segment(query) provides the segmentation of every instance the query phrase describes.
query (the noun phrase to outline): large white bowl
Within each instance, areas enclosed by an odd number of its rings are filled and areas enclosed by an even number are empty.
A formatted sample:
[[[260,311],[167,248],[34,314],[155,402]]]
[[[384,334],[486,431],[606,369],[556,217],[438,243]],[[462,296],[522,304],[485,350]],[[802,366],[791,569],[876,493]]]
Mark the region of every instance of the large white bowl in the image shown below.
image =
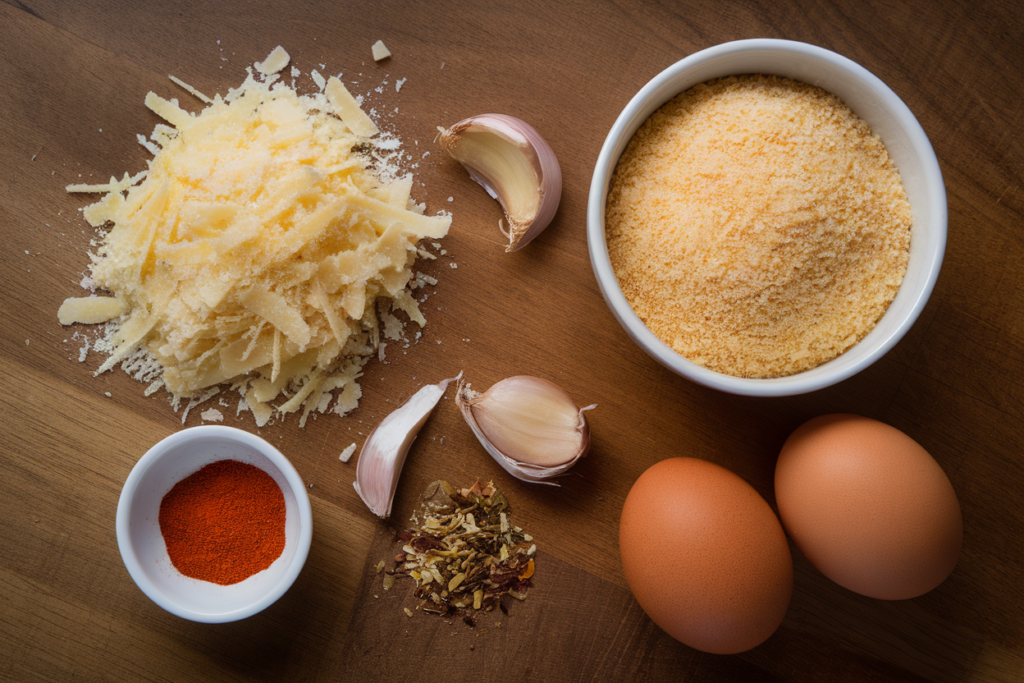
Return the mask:
[[[755,396],[783,396],[815,391],[843,380],[864,369],[890,350],[906,333],[922,311],[932,291],[942,263],[947,233],[947,202],[942,176],[934,151],[920,124],[902,100],[881,80],[853,61],[820,47],[792,41],[761,39],[725,43],[690,55],[661,72],[637,93],[617,118],[602,147],[593,175],[588,202],[587,228],[590,257],[600,289],[614,316],[638,345],[667,368],[702,385],[732,393]],[[893,302],[873,330],[857,344],[834,359],[812,369],[791,376],[769,379],[753,379],[730,376],[693,364],[655,336],[635,313],[620,289],[608,255],[605,232],[605,209],[610,180],[620,156],[634,134],[650,115],[673,97],[697,84],[720,77],[744,74],[778,75],[817,86],[838,96],[880,136],[900,172],[913,214],[910,253],[905,279]]]
[[[120,553],[131,577],[142,591],[158,605],[169,612],[192,621],[214,623],[234,621],[253,615],[269,606],[285,593],[300,573],[308,554],[312,536],[312,513],[307,491],[294,467],[278,450],[262,439],[245,431],[224,426],[199,426],[178,432],[157,443],[136,464],[124,484],[117,509],[116,528]],[[258,467],[271,476],[281,489],[286,505],[285,546],[281,555],[269,568],[233,585],[224,586],[184,576],[171,564],[159,526],[159,509],[163,497],[176,483],[210,463],[225,459],[237,460]]]

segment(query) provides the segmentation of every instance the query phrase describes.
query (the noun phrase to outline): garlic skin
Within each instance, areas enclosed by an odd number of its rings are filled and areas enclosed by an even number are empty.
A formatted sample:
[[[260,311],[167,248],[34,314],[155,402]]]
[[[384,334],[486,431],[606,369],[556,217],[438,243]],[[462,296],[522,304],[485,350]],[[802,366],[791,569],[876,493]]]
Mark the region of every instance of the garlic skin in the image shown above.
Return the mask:
[[[558,386],[546,380],[530,376],[514,376],[498,382],[484,393],[476,393],[463,380],[458,387],[455,400],[470,427],[487,452],[508,472],[522,481],[558,485],[546,480],[564,473],[590,450],[590,428],[584,412],[596,408],[596,403],[579,409],[571,397]]]
[[[513,252],[526,245],[548,226],[555,216],[561,198],[562,180],[560,167],[552,149],[533,127],[518,118],[500,114],[485,114],[465,119],[448,128],[439,127],[439,143],[444,150],[466,168],[472,178],[500,203],[509,225],[509,232],[502,231],[510,240],[505,252]]]
[[[390,516],[399,478],[410,448],[427,419],[450,383],[463,377],[461,371],[458,376],[444,380],[438,384],[424,386],[399,408],[385,417],[364,442],[357,464],[356,479],[353,485],[357,493],[370,510],[383,520]]]

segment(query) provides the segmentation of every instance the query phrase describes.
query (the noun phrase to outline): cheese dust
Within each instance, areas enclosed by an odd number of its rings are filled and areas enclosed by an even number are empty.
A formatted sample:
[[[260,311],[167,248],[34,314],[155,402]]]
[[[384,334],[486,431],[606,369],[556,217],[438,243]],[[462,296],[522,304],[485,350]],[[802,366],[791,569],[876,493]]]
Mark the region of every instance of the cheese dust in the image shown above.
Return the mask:
[[[756,378],[780,377],[808,370],[841,354],[865,336],[883,315],[900,287],[908,262],[912,213],[900,177],[882,141],[839,98],[816,87],[778,77],[753,75],[724,78],[695,86],[662,106],[636,133],[618,163],[608,195],[606,227],[609,254],[622,291],[636,313],[656,336],[692,362],[727,375]]]

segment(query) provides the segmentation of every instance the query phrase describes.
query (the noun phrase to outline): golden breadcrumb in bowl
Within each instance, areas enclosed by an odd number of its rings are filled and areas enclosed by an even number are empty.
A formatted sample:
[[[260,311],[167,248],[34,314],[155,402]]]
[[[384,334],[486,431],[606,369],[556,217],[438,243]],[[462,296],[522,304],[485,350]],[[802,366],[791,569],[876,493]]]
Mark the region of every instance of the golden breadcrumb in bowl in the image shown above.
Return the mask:
[[[851,377],[888,352],[912,326],[930,297],[942,263],[947,233],[947,202],[940,168],[929,140],[912,112],[888,86],[861,66],[833,52],[804,43],[761,39],[731,42],[700,51],[670,66],[644,86],[619,115],[602,147],[591,184],[588,207],[588,245],[596,279],[613,315],[641,348],[667,368],[702,385],[741,395],[782,396],[815,391]]]

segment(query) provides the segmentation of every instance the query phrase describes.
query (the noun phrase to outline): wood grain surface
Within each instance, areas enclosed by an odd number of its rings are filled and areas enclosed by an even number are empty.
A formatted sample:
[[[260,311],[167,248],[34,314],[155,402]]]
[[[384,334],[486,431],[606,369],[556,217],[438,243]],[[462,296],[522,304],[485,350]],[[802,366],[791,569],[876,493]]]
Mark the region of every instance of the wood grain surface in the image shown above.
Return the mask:
[[[1024,681],[1024,200],[1024,7],[1014,1],[819,2],[455,2],[176,2],[9,0],[0,4],[0,197],[3,322],[0,326],[0,679],[21,681],[103,680],[800,681]],[[64,186],[142,170],[149,155],[134,139],[158,122],[142,103],[148,90],[198,107],[166,78],[171,73],[206,93],[224,93],[278,43],[290,51],[304,89],[311,69],[338,74],[371,104],[417,163],[414,197],[455,216],[444,256],[421,267],[440,281],[428,299],[422,340],[366,366],[362,405],[348,417],[320,416],[300,430],[294,418],[257,430],[247,414],[224,421],[260,434],[288,455],[309,487],[316,528],[307,564],[291,591],[264,612],[238,623],[194,624],[163,612],[134,585],[119,557],[113,519],[121,487],[137,459],[159,439],[202,420],[195,410],[186,419],[120,371],[92,376],[102,359],[95,352],[79,363],[82,328],[61,328],[55,314],[63,298],[78,295],[95,234],[80,215],[89,198],[65,193]],[[748,399],[707,390],[669,373],[630,342],[601,299],[586,252],[585,216],[590,177],[601,145],[617,114],[639,88],[665,67],[698,50],[733,39],[786,38],[821,45],[857,61],[890,85],[915,113],[936,148],[949,196],[949,242],[941,276],[923,316],[895,349],[866,371],[830,389],[786,399]],[[887,603],[858,596],[826,580],[794,550],[795,590],[787,616],[774,637],[747,653],[729,657],[701,654],[665,636],[641,611],[626,586],[616,549],[619,511],[632,483],[650,464],[678,454],[705,458],[737,472],[773,504],[772,477],[777,452],[790,431],[812,416],[839,411],[863,414],[892,424],[920,442],[947,472],[960,499],[964,521],[963,555],[949,580],[919,599]],[[478,387],[522,372],[551,378],[583,404],[592,402],[593,449],[556,490],[509,479],[476,443],[447,395],[410,453],[389,525],[371,515],[352,489],[356,463],[342,464],[337,455],[419,387],[461,371]],[[392,552],[392,533],[407,521],[422,490],[437,477],[466,484],[491,477],[509,493],[520,524],[536,537],[540,554],[530,599],[476,627],[401,611],[411,596],[381,590],[372,566]],[[516,254],[503,253],[499,207],[433,144],[436,126],[486,111],[512,114],[530,121],[549,141],[563,166],[564,194],[558,217],[536,242]],[[375,65],[369,47],[382,38],[393,53],[392,59]]]

